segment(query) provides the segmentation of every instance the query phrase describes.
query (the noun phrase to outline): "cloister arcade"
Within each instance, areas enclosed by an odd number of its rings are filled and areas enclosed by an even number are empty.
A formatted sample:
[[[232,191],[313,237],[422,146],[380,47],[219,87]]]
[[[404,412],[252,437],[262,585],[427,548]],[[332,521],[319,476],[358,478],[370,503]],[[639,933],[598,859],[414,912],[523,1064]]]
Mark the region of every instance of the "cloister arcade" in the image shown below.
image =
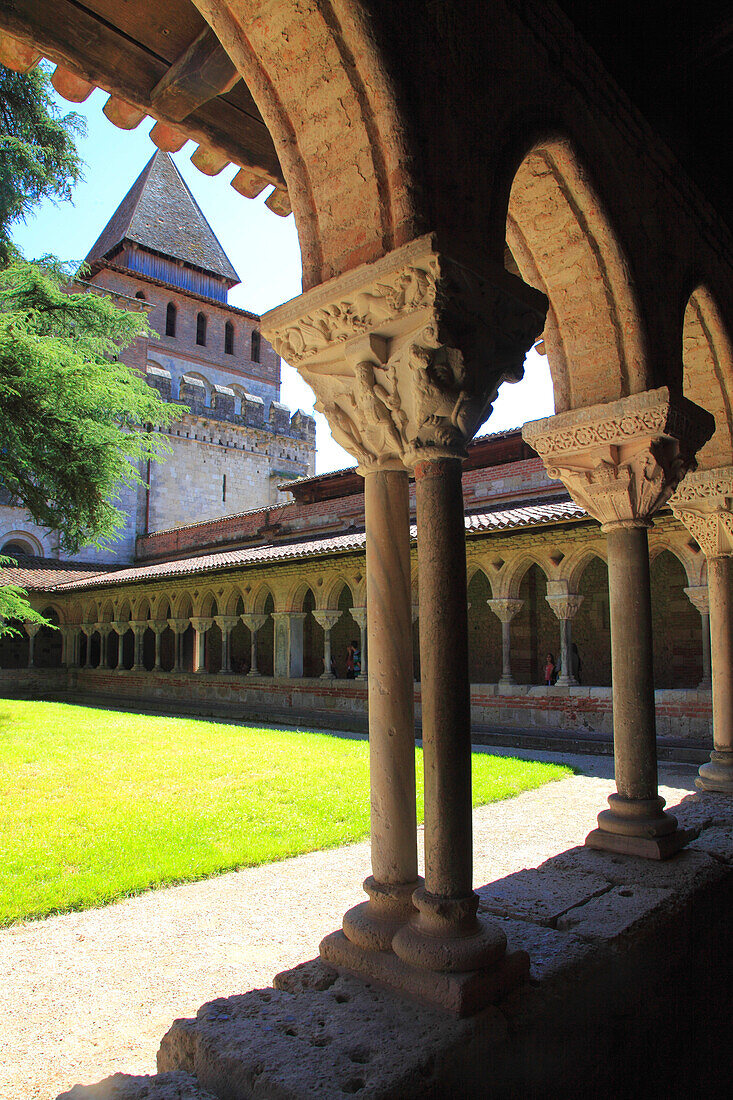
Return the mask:
[[[61,87],[99,84],[111,92],[105,113],[123,127],[149,114],[158,120],[150,136],[174,149],[182,134],[201,143],[193,158],[211,173],[234,160],[243,195],[273,184],[270,209],[295,215],[303,262],[303,294],[263,316],[261,333],[312,387],[336,439],[354,455],[365,483],[366,545],[349,615],[368,606],[368,681],[372,806],[372,874],[365,882],[366,897],[320,945],[325,962],[461,1014],[476,1012],[526,977],[528,962],[508,955],[503,928],[479,909],[472,878],[468,571],[479,604],[488,599],[502,626],[502,675],[536,676],[537,636],[556,615],[565,670],[576,614],[597,614],[610,644],[616,787],[586,842],[591,849],[649,859],[670,859],[690,841],[658,795],[650,558],[669,503],[679,521],[674,540],[690,589],[709,588],[714,752],[699,776],[704,791],[733,793],[733,285],[727,203],[702,192],[683,139],[671,150],[576,30],[574,5],[519,2],[406,5],[364,0],[170,0],[171,24],[198,27],[230,65],[221,86],[203,92],[182,51],[176,60],[156,28],[129,19],[120,35],[113,3],[99,2],[105,21],[92,57],[83,34],[67,42],[54,5],[19,2],[3,12],[2,24],[31,59],[41,51],[58,63]],[[542,338],[553,379],[556,415],[524,425],[524,437],[590,518],[578,546],[492,551],[477,580],[481,539],[467,539],[460,474],[467,443],[485,421],[501,382],[520,379],[526,352]],[[325,663],[344,585],[324,589],[299,570],[291,589],[264,578],[222,608],[215,590],[217,618],[238,614],[252,637],[272,628],[273,676],[295,667],[305,612],[323,629]],[[416,485],[419,642],[425,781],[425,879],[418,877],[415,805],[413,589],[408,498],[409,476]],[[212,607],[194,579],[171,585],[169,627],[201,670]],[[148,623],[120,585],[109,610],[80,595],[65,627],[135,622],[138,665]],[[226,96],[240,77],[249,99],[234,136],[213,122],[229,117]],[[581,591],[585,569],[608,575],[608,619]],[[160,83],[182,83],[190,110],[173,119]],[[133,80],[126,59],[136,34],[147,39]],[[623,71],[624,36],[605,62]],[[669,99],[670,120],[683,126],[684,105]],[[670,560],[666,544],[651,563]],[[130,619],[117,618],[129,598]]]

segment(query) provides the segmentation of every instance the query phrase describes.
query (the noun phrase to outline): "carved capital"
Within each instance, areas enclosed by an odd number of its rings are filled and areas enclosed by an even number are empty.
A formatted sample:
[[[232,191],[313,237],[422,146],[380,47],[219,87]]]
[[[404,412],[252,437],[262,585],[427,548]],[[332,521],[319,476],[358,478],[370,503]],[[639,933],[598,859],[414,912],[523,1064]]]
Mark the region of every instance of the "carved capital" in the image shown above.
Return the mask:
[[[546,600],[556,617],[561,620],[570,620],[575,617],[584,599],[583,595],[566,593],[561,595],[547,595]]]
[[[679,486],[669,502],[675,516],[690,532],[708,558],[733,555],[733,466],[698,471],[689,474]]]
[[[363,606],[361,607],[354,607],[350,608],[350,614],[357,626],[362,630],[367,626],[367,608]]]
[[[406,468],[425,458],[464,454],[465,446],[488,415],[500,383],[521,379],[525,354],[545,326],[546,299],[503,268],[480,274],[443,253],[432,233],[307,292],[264,316],[261,329],[281,356],[296,367],[317,394],[317,409],[327,417],[335,439],[356,458],[363,473],[374,468]]]
[[[184,634],[191,624],[191,620],[187,618],[172,618],[167,620],[167,624],[176,635]]]
[[[128,630],[132,629],[132,621],[112,621],[109,625],[121,638]]]
[[[707,585],[699,585],[701,586],[687,587],[684,590],[690,601],[702,616],[709,615],[709,591]]]
[[[521,610],[524,604],[524,600],[509,598],[493,598],[486,601],[488,605],[501,622],[506,623],[510,622]]]
[[[169,625],[168,620],[152,620],[147,624],[156,635],[162,635]]]
[[[614,402],[570,411],[523,425],[523,436],[542,458],[549,477],[563,481],[573,499],[588,511],[606,530],[621,526],[647,526],[655,512],[665,505],[687,471],[696,469],[696,452],[712,436],[715,426],[713,417],[698,406],[664,388],[641,392]]]
[[[314,610],[312,613],[316,621],[324,631],[329,631],[334,627],[341,617],[343,612],[339,610]]]
[[[246,613],[239,616],[244,624],[250,631],[250,633],[257,633],[264,625],[268,617],[266,614],[258,614]]]
[[[204,633],[208,631],[213,624],[213,618],[207,617],[195,616],[190,619],[191,625],[196,633]]]

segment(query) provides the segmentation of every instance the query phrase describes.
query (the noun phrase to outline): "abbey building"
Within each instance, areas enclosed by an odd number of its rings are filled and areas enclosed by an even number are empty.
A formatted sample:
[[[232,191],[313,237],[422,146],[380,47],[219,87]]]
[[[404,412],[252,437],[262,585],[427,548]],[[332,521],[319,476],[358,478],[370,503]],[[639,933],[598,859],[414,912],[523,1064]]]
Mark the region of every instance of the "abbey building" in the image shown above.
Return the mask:
[[[279,486],[315,471],[315,420],[307,414],[291,411],[280,401],[280,358],[261,334],[259,316],[228,303],[228,292],[240,282],[237,274],[169,154],[157,150],[126,195],[86,257],[89,273],[84,281],[90,292],[108,291],[131,309],[145,309],[156,336],[140,338],[121,354],[124,361],[144,374],[164,399],[188,408],[167,430],[170,455],[139,472],[146,486],[125,487],[119,506],[126,516],[119,539],[103,548],[86,548],[74,557],[79,561],[120,565],[133,563],[137,538],[204,520],[211,520],[284,501],[290,496]],[[60,558],[55,533],[33,525],[24,509],[4,500],[0,504],[0,552],[46,558]]]

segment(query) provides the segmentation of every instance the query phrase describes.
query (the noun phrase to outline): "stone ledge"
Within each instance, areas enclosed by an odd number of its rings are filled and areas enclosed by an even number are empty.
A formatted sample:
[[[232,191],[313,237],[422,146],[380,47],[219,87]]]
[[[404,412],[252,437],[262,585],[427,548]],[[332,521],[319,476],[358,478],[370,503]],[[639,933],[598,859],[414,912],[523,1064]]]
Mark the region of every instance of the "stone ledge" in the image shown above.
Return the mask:
[[[70,1090],[59,1095],[57,1100],[216,1100],[215,1096],[201,1087],[193,1076],[180,1070],[153,1076],[132,1076],[120,1073],[114,1075],[97,1084],[87,1086],[77,1085]]]

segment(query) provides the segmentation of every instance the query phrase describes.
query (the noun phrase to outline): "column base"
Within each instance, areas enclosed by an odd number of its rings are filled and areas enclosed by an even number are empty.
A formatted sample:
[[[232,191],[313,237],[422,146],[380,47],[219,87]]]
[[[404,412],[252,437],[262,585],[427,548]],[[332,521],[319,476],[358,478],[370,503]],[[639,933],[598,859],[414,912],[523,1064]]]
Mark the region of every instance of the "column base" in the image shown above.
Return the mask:
[[[415,917],[397,932],[392,943],[392,949],[408,966],[432,972],[462,973],[493,968],[506,956],[506,936],[497,922],[477,916],[479,897],[473,892],[466,898],[454,899],[435,896],[422,887],[413,892],[413,903],[418,911]]]
[[[503,999],[514,988],[525,982],[529,975],[530,961],[527,952],[519,951],[504,955],[499,964],[490,970],[477,970],[459,973],[436,972],[411,966],[392,952],[382,951],[365,951],[350,941],[342,931],[337,931],[324,938],[320,945],[320,958],[339,970],[386,988],[404,997],[442,1009],[459,1017],[470,1016]]]
[[[715,750],[711,753],[710,761],[702,765],[699,770],[699,776],[695,783],[696,787],[700,790],[733,794],[733,751]]]
[[[499,686],[510,686],[508,687],[516,686],[516,680],[511,676],[504,676],[502,675],[498,681]]]
[[[251,669],[246,675],[249,677],[260,677],[260,673],[258,669]]]
[[[558,678],[554,686],[564,687],[579,686],[578,682],[575,678],[571,677],[563,677],[562,673]]]
[[[665,800],[659,796],[651,799],[628,799],[613,793],[609,798],[609,809],[598,814],[598,828],[589,833],[585,841],[586,846],[595,849],[659,860],[667,859],[678,852],[699,834],[699,830],[678,830],[676,818],[664,811]]]
[[[330,672],[325,672],[321,674],[319,678],[325,680],[332,680],[336,678],[334,673]]]
[[[391,885],[379,883],[370,875],[362,884],[370,899],[348,910],[343,919],[343,931],[349,941],[361,949],[372,951],[390,951],[394,935],[417,913],[412,901],[413,892],[422,884],[422,878],[410,884]]]

